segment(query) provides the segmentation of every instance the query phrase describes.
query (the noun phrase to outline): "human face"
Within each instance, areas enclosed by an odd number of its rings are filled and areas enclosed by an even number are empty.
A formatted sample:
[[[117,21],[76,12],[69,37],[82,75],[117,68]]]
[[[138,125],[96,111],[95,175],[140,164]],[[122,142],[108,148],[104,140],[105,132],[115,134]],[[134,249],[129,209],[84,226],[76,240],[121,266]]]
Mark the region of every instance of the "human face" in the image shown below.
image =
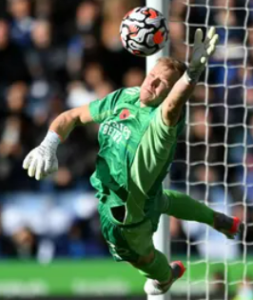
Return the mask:
[[[180,77],[179,72],[171,69],[159,62],[149,73],[146,77],[141,87],[140,96],[140,100],[143,105],[148,106],[158,106],[164,100],[175,83]]]

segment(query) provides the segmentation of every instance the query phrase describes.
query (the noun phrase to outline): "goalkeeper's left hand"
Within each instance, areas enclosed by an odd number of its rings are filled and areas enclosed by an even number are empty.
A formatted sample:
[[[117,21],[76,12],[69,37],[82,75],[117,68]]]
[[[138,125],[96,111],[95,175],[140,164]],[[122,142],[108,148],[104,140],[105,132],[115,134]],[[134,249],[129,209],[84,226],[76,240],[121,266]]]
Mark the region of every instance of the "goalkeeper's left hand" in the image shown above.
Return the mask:
[[[203,32],[202,30],[198,28],[195,33],[194,42],[194,44],[192,56],[189,66],[186,73],[188,81],[192,83],[196,83],[198,80],[201,74],[205,68],[205,66],[209,58],[214,52],[216,48],[219,38],[218,34],[216,34],[215,27],[211,27],[208,32],[204,41],[203,40]]]

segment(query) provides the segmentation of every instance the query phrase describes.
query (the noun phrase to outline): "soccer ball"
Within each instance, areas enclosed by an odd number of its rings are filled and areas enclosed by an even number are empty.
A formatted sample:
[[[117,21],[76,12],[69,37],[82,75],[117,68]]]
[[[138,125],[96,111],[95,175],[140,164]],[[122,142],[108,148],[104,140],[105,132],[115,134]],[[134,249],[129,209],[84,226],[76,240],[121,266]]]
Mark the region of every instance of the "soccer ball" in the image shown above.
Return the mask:
[[[164,47],[168,38],[169,31],[167,26],[166,21],[162,13],[152,8],[146,7],[137,7],[129,12],[125,15],[121,24],[120,30],[121,40],[124,47],[130,52],[135,55],[140,56],[148,56],[153,54],[157,52]]]

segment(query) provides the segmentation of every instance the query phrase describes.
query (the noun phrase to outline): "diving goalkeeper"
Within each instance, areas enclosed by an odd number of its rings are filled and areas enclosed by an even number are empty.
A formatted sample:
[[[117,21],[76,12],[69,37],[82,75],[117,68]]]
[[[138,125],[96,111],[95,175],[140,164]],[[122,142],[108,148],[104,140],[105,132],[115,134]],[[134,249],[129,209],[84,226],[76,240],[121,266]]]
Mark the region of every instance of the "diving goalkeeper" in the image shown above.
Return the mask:
[[[176,149],[177,139],[184,126],[184,105],[191,95],[208,59],[215,50],[218,39],[215,29],[211,27],[204,42],[201,28],[196,30],[192,57],[187,71],[184,64],[172,58],[161,58],[147,76],[140,88],[123,88],[110,94],[103,99],[92,102],[88,105],[67,111],[58,116],[52,123],[46,136],[41,145],[30,152],[24,160],[23,167],[28,170],[28,175],[39,180],[58,170],[58,163],[56,154],[58,145],[65,140],[75,127],[91,122],[101,123],[98,136],[100,148],[97,158],[96,170],[91,178],[91,183],[96,190],[99,201],[98,209],[100,216],[102,233],[108,244],[111,254],[116,261],[127,261],[140,271],[147,279],[144,289],[147,294],[154,295],[163,294],[169,289],[173,282],[182,276],[185,270],[183,264],[178,261],[169,264],[166,257],[154,247],[152,239],[153,234],[156,230],[161,214],[167,214],[180,219],[200,222],[211,226],[231,238],[239,231],[240,220],[214,211],[206,206],[186,195],[175,191],[162,189],[162,182],[166,175],[172,162]]]

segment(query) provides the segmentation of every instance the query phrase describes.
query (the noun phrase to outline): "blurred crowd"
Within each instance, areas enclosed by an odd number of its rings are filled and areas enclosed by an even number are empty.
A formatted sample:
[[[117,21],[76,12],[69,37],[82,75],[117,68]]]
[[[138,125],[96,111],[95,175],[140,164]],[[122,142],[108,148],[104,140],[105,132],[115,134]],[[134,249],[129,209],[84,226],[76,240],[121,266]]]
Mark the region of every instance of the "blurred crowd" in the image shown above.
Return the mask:
[[[97,201],[90,186],[89,177],[93,172],[98,148],[97,137],[98,125],[93,125],[77,128],[58,151],[60,166],[59,171],[49,179],[39,182],[30,179],[21,166],[25,155],[42,140],[51,121],[64,110],[76,107],[103,97],[119,87],[140,86],[145,76],[145,59],[133,56],[123,49],[119,37],[119,29],[122,18],[131,8],[145,4],[145,0],[2,0],[0,6],[0,257],[33,258],[48,261],[55,257],[67,257],[76,258],[106,256],[108,252],[101,237],[96,209]],[[253,123],[253,26],[253,0],[248,1],[245,8],[245,0],[211,0],[208,7],[205,0],[190,1],[187,7],[184,1],[172,0],[170,11],[170,54],[188,63],[195,29],[199,27],[204,30],[211,25],[215,25],[220,36],[219,46],[187,107],[187,128],[179,143],[175,162],[171,171],[171,186],[207,203],[216,209],[239,216],[246,224],[244,231],[238,241],[230,245],[220,234],[194,223],[187,223],[171,218],[172,253],[184,255],[190,246],[191,253],[216,257],[236,257],[242,253],[253,253]],[[216,247],[224,242],[224,253]]]

